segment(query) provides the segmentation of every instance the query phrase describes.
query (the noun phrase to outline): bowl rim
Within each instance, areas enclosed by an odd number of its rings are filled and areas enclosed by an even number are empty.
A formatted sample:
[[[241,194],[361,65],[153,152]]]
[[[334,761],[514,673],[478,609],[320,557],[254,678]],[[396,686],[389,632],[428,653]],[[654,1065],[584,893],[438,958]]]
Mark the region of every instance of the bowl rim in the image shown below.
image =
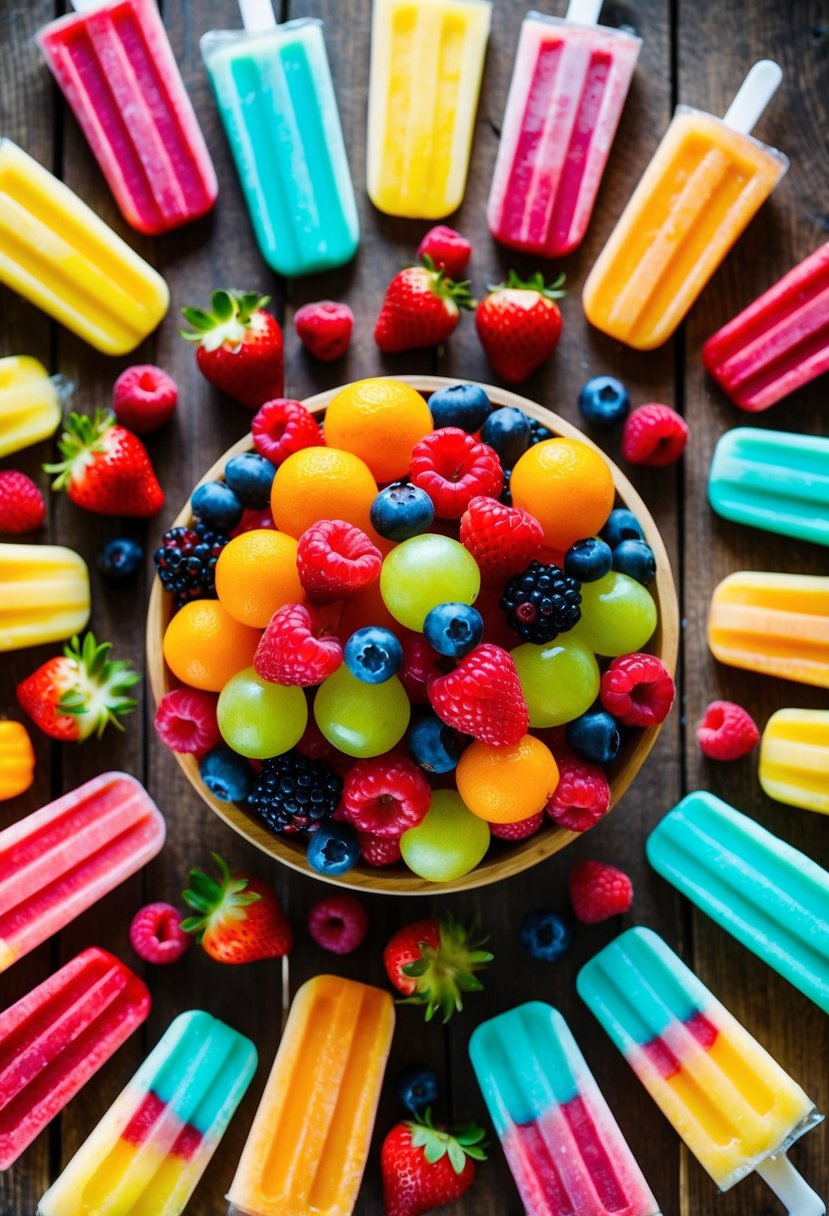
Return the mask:
[[[337,876],[322,875],[308,865],[302,846],[271,833],[235,804],[224,802],[212,796],[200,780],[198,762],[192,754],[174,753],[179,766],[196,793],[224,823],[260,850],[302,874],[336,886],[383,894],[412,895],[444,894],[482,887],[522,872],[559,851],[582,834],[552,827],[483,859],[471,872],[449,882],[431,882],[413,873],[385,867],[370,867],[360,862],[347,873]],[[653,517],[629,479],[593,440],[548,408],[505,388],[476,381],[497,407],[515,406],[542,423],[557,437],[577,439],[601,454],[611,469],[617,497],[636,515],[656,558],[656,577],[650,589],[657,603],[658,623],[647,648],[659,656],[671,675],[675,674],[679,641],[679,611],[676,589],[666,548]],[[172,601],[155,575],[147,613],[146,653],[149,684],[156,704],[174,684],[163,658],[163,633],[170,618]],[[611,774],[611,802],[609,810],[613,810],[631,785],[653,747],[662,727],[662,723],[640,730],[618,771]],[[170,527],[185,526],[192,522],[190,503],[194,489],[206,482],[221,477],[228,460],[253,448],[249,432],[222,454],[197,483]],[[382,377],[401,381],[426,394],[465,381],[449,376],[403,375]],[[335,394],[348,385],[343,385],[308,396],[302,403],[315,415],[322,414]]]

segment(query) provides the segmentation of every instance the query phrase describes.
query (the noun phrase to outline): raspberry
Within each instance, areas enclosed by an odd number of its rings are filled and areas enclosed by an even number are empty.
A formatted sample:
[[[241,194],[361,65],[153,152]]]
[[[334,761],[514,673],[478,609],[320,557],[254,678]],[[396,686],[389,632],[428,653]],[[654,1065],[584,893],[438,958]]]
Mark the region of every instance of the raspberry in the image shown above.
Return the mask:
[[[653,403],[636,408],[625,421],[621,445],[622,456],[631,464],[652,467],[663,467],[674,463],[681,455],[686,445],[689,431],[684,419],[673,409],[665,405]]]
[[[429,230],[422,239],[417,251],[417,257],[423,261],[428,256],[436,269],[443,270],[448,277],[454,280],[459,280],[465,271],[472,253],[472,244],[459,233],[446,225],[437,225]]]
[[[503,487],[503,474],[498,456],[493,450],[460,428],[447,427],[431,432],[412,448],[411,479],[414,484],[428,493],[439,517],[454,519],[461,517],[475,496],[482,495],[497,499]]]
[[[221,740],[216,711],[218,697],[213,694],[189,688],[179,688],[166,693],[158,703],[154,721],[155,729],[163,744],[173,751],[179,753],[200,753],[213,749]]]
[[[430,786],[421,769],[411,760],[400,754],[392,752],[386,755],[357,761],[351,768],[345,778],[341,808],[342,816],[349,821],[361,832],[366,832],[375,836],[399,838],[407,829],[421,822],[429,807],[431,796]]]
[[[162,369],[153,365],[136,365],[123,371],[116,380],[113,391],[113,410],[120,423],[138,434],[150,433],[165,424],[175,414],[178,392],[176,382]]]
[[[564,753],[556,755],[559,772],[558,784],[546,807],[547,815],[559,826],[575,832],[583,832],[594,826],[610,809],[610,787],[604,771],[599,767],[572,755]]]
[[[407,632],[400,638],[403,651],[403,661],[397,674],[412,704],[429,704],[428,687],[432,680],[455,669],[454,662],[439,654],[431,647],[422,634]]]
[[[251,530],[274,530],[276,527],[270,507],[262,509],[255,509],[245,508],[239,523],[231,532],[232,538]]]
[[[459,540],[475,559],[481,572],[484,585],[502,585],[509,576],[524,570],[542,547],[544,535],[540,523],[526,510],[506,506],[491,498],[480,496],[472,499],[460,522]]]
[[[340,798],[343,782],[325,761],[310,759],[293,748],[286,753],[264,761],[256,782],[246,801],[247,807],[273,831],[287,835],[305,835],[315,832],[323,820],[331,818]]]
[[[739,759],[752,751],[759,741],[760,736],[757,726],[748,711],[733,702],[725,701],[714,701],[707,708],[697,731],[697,740],[701,750],[707,758],[719,761],[729,761]]]
[[[335,637],[316,637],[317,619],[307,606],[289,603],[275,612],[260,640],[254,658],[254,668],[261,678],[276,684],[306,687],[320,684],[342,665],[343,647]]]
[[[575,916],[584,924],[594,924],[629,911],[633,898],[633,885],[627,874],[612,866],[594,860],[585,860],[574,867],[568,878],[570,897]]]
[[[667,716],[675,698],[675,687],[674,682],[661,660],[651,654],[633,653],[615,658],[602,676],[600,688],[600,699],[605,709],[625,725],[643,727],[661,723]]]
[[[23,473],[13,470],[0,471],[0,533],[22,533],[41,527],[45,520],[46,510],[43,495],[35,483]]]
[[[526,733],[528,726],[528,710],[521,689],[515,664],[507,651],[488,642],[477,647],[464,658],[455,670],[432,681],[428,689],[429,699],[437,715],[451,727],[493,746],[506,746],[516,743]]]
[[[331,362],[344,355],[350,343],[354,321],[352,310],[345,304],[327,300],[305,304],[294,314],[294,325],[301,342],[312,356],[323,362]]]
[[[401,860],[401,852],[398,838],[376,836],[370,833],[359,833],[358,835],[361,852],[364,861],[370,866],[379,867],[395,864]]]
[[[538,645],[552,641],[561,633],[572,629],[580,620],[581,585],[576,579],[566,576],[558,566],[532,561],[525,570],[511,578],[504,589],[501,605],[509,624],[524,640]]]
[[[137,955],[146,962],[156,964],[169,964],[177,961],[186,951],[192,938],[181,929],[181,916],[177,909],[166,903],[156,902],[141,908],[133,918],[129,929],[130,942]]]
[[[321,520],[309,527],[299,538],[297,548],[297,565],[300,581],[309,598],[316,602],[328,602],[356,595],[376,581],[379,576],[382,563],[382,555],[365,534],[354,525],[341,520]]]
[[[310,936],[319,946],[336,954],[348,954],[358,948],[366,938],[369,928],[369,917],[364,905],[351,894],[336,894],[321,900],[310,909],[307,923]]]
[[[491,835],[503,840],[514,841],[525,839],[533,835],[541,828],[544,818],[543,812],[539,812],[527,818],[510,823],[490,823],[490,831]]]
[[[323,443],[317,423],[307,408],[298,401],[282,398],[277,398],[263,404],[254,417],[251,426],[251,431],[255,450],[276,465],[281,464],[289,455],[308,447],[319,446]]]

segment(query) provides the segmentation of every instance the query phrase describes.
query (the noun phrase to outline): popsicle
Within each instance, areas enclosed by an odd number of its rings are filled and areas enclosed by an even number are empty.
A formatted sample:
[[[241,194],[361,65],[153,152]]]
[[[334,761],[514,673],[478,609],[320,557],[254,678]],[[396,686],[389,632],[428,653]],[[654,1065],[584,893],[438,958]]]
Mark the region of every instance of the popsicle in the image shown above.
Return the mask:
[[[709,473],[708,492],[709,502],[716,513],[729,520],[775,533],[829,546],[829,438],[739,426],[724,433],[717,443]]]
[[[40,362],[30,356],[8,356],[0,359],[0,457],[4,456],[36,443],[52,435],[61,422],[61,409],[57,388]]]
[[[7,1169],[47,1125],[148,1016],[151,997],[141,980],[126,966],[106,951],[93,947],[82,952],[0,1015],[0,1169]]]
[[[8,138],[0,139],[0,280],[101,351],[114,356],[132,351],[158,324],[168,309],[169,295],[165,281],[118,236],[78,196]]]
[[[32,785],[36,758],[30,737],[24,725],[18,721],[0,720],[0,801],[12,798],[25,791]]]
[[[829,872],[754,821],[710,793],[695,790],[665,816],[649,836],[646,847],[651,865],[713,920],[829,1013]]]
[[[0,652],[36,645],[67,638],[83,630],[88,622],[90,613],[90,590],[88,569],[83,559],[72,550],[60,546],[13,544],[0,543]]]
[[[338,977],[322,975],[305,982],[294,998],[280,1046],[228,1195],[231,1211],[244,1216],[347,1216],[353,1211],[364,1170],[395,1019],[392,998],[380,989]]]
[[[529,1002],[483,1023],[472,1034],[469,1049],[473,1067],[528,1216],[659,1216],[657,1204],[561,1013],[545,1003]]]
[[[49,23],[38,32],[37,41],[49,67],[74,114],[126,220],[141,233],[160,234],[205,214],[214,204],[218,189],[215,171],[166,34],[155,0],[119,0],[109,3],[72,0],[78,12]]]
[[[571,0],[565,20],[535,12],[527,13],[522,23],[487,209],[488,226],[495,239],[509,247],[548,258],[563,256],[577,248],[585,235],[641,47],[641,39],[632,34],[597,24],[602,0]]]
[[[623,933],[582,968],[577,979],[578,991],[672,1125],[722,1191],[728,1189],[755,1169],[797,1216],[820,1216],[826,1209],[785,1157],[786,1148],[823,1118],[805,1092],[722,1005],[657,934],[639,926]]]
[[[709,339],[703,347],[703,362],[709,373],[737,406],[752,413],[766,409],[829,369],[829,246],[829,242],[820,247]]]
[[[491,19],[491,0],[373,0],[368,113],[367,190],[372,203],[383,213],[410,218],[435,219],[447,216],[461,205],[465,191],[478,101]]]
[[[708,644],[715,658],[728,665],[822,687],[829,687],[829,577],[757,572],[737,572],[724,579],[714,591],[708,616]]]
[[[787,708],[778,711],[771,716],[762,734],[759,761],[759,778],[762,788],[769,797],[781,802],[820,813],[829,814],[829,710]]]
[[[240,0],[245,31],[211,31],[202,37],[200,46],[238,173],[262,257],[272,269],[288,277],[336,268],[352,259],[359,243],[359,222],[337,104],[323,34],[323,23],[316,19],[300,19],[277,26],[270,0]]]
[[[767,60],[754,64],[724,119],[680,105],[663,139],[589,276],[582,297],[587,319],[600,330],[636,349],[653,349],[670,338],[718,266],[789,166],[785,156],[748,135],[783,76],[777,64]]]
[[[224,1133],[256,1069],[256,1049],[251,1041],[211,1015],[197,1010],[180,1014],[40,1202],[37,1216],[180,1216]]]
[[[166,832],[162,815],[139,782],[125,773],[106,772],[0,831],[0,972],[44,941],[146,864],[161,850]]]

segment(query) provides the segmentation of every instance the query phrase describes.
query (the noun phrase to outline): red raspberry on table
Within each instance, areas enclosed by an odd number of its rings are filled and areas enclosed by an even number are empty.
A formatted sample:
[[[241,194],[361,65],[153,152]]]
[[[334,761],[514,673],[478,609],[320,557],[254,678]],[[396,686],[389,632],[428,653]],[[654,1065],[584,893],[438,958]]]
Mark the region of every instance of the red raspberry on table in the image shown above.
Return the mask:
[[[633,898],[633,884],[627,874],[613,866],[593,860],[585,860],[574,867],[568,878],[570,897],[575,916],[584,924],[594,924],[629,911]]]
[[[45,520],[46,512],[45,502],[42,493],[35,483],[24,473],[14,470],[0,471],[0,533],[20,533],[30,531],[41,527]]]
[[[496,452],[462,429],[455,427],[446,427],[431,432],[415,445],[412,451],[410,473],[412,482],[428,494],[439,517],[454,519],[462,517],[473,497],[480,495],[498,498],[503,487],[503,472]]]
[[[472,252],[472,244],[457,231],[446,225],[437,225],[429,230],[422,239],[417,251],[417,257],[422,260],[426,257],[430,258],[435,268],[442,269],[449,278],[457,280],[462,276],[469,262]]]
[[[727,701],[714,701],[707,708],[697,731],[697,739],[700,749],[707,758],[719,761],[732,761],[747,755],[759,742],[760,736],[757,726],[747,710],[735,703]]]
[[[526,510],[504,505],[493,498],[478,496],[472,498],[460,521],[459,540],[475,559],[481,572],[482,581],[488,585],[502,585],[512,575],[525,569],[541,549],[544,537],[543,526]]]
[[[625,725],[639,727],[645,727],[660,723],[667,717],[675,697],[675,687],[674,682],[664,665],[656,656],[644,653],[632,653],[615,658],[601,677],[600,698],[605,709]]]
[[[465,656],[455,670],[432,681],[428,688],[429,700],[438,716],[451,727],[492,746],[508,746],[518,742],[528,729],[528,712],[514,662],[508,652],[490,643],[483,643]]]
[[[382,563],[382,555],[366,534],[354,525],[341,520],[320,520],[307,529],[300,537],[297,544],[297,565],[300,581],[309,599],[320,604],[354,596],[375,582],[379,576]]]
[[[335,894],[322,899],[310,909],[307,923],[309,935],[319,946],[336,954],[348,954],[358,948],[366,938],[369,928],[369,917],[364,905],[354,896],[347,894]]]
[[[400,637],[403,653],[403,660],[397,674],[412,704],[429,704],[428,687],[432,680],[455,669],[454,661],[438,654],[429,644],[421,633],[407,632]]]
[[[345,777],[339,813],[359,830],[376,836],[399,838],[407,829],[420,823],[428,810],[431,798],[430,786],[421,769],[404,755],[392,752],[382,756],[356,761]]]
[[[166,903],[158,902],[142,907],[133,919],[129,931],[130,941],[135,952],[144,961],[155,964],[169,964],[178,960],[185,953],[193,937],[181,929],[181,915],[177,909]]]
[[[175,414],[178,392],[176,382],[161,368],[150,364],[132,366],[120,374],[115,383],[113,391],[113,410],[119,423],[138,434],[150,433],[165,424]]]
[[[680,457],[686,445],[689,431],[684,419],[673,409],[662,404],[650,403],[635,409],[625,421],[622,437],[621,449],[623,457],[631,464],[652,467],[664,467],[673,463]]]
[[[317,618],[308,607],[298,604],[285,605],[274,613],[259,642],[254,657],[254,668],[262,679],[279,685],[307,687],[320,684],[340,667],[343,659],[342,645],[335,637],[316,637]]]
[[[324,445],[316,420],[303,404],[298,401],[282,398],[277,398],[263,404],[252,420],[251,431],[254,447],[258,453],[276,465],[280,464],[290,455],[305,448]]]
[[[583,832],[594,826],[608,811],[610,806],[610,786],[603,769],[568,752],[555,755],[559,771],[558,784],[546,807],[546,814],[559,826],[575,832]]]
[[[539,812],[527,818],[510,823],[490,823],[490,832],[492,836],[508,841],[516,841],[528,838],[540,830],[544,820],[544,812]]]
[[[363,859],[369,866],[380,867],[395,864],[400,861],[402,856],[398,838],[376,836],[370,833],[358,833],[358,838]]]
[[[216,712],[218,697],[214,694],[190,688],[173,689],[163,696],[157,706],[154,722],[156,732],[164,745],[176,753],[199,753],[209,751],[221,741]]]
[[[345,304],[328,300],[305,304],[294,314],[294,325],[301,342],[312,356],[323,362],[331,362],[344,355],[350,343],[354,321],[352,310]]]

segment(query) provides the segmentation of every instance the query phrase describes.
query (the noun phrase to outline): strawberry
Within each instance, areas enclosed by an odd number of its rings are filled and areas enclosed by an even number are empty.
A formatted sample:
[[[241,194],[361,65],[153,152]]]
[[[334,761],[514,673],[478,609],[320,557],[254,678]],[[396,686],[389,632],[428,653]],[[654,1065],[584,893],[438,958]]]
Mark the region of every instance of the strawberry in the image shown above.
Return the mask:
[[[294,314],[294,325],[298,336],[303,345],[313,357],[324,362],[331,362],[344,355],[350,343],[354,321],[353,311],[345,304],[327,300],[305,304]]]
[[[432,680],[428,685],[428,696],[434,710],[445,723],[457,730],[492,746],[509,746],[518,742],[528,729],[528,711],[513,659],[507,651],[491,643],[483,643],[467,654],[453,671]]]
[[[225,290],[213,292],[210,312],[195,308],[184,308],[182,313],[195,332],[181,330],[181,336],[186,340],[197,344],[196,356],[197,366],[209,383],[241,404],[256,411],[266,402],[282,396],[284,385],[283,335],[277,320],[263,309],[270,299],[255,292],[235,294]]]
[[[552,354],[558,343],[562,327],[561,313],[555,301],[565,294],[561,289],[564,279],[562,273],[551,286],[546,286],[542,274],[537,273],[524,283],[514,271],[510,271],[506,283],[490,288],[490,292],[479,305],[475,314],[476,329],[487,358],[496,374],[507,383],[515,384],[523,382]]]
[[[428,1109],[421,1118],[398,1123],[388,1132],[381,1149],[381,1162],[386,1216],[417,1216],[454,1202],[464,1195],[475,1179],[475,1162],[486,1160],[484,1130],[473,1123],[449,1132],[435,1129]]]
[[[37,485],[24,473],[14,470],[5,470],[0,473],[0,533],[20,533],[40,528],[44,522],[46,511],[43,496]]]
[[[62,462],[43,466],[46,472],[58,474],[52,488],[59,491],[65,489],[71,501],[80,507],[97,514],[127,516],[144,518],[156,515],[164,504],[164,495],[156,477],[148,454],[141,441],[118,423],[110,410],[96,410],[94,417],[71,413],[59,443]]]
[[[542,525],[526,510],[507,506],[489,497],[477,496],[471,500],[460,522],[459,540],[475,559],[479,567],[484,584],[492,586],[503,584],[508,577],[523,570],[538,553],[543,543],[544,535]]]
[[[462,992],[482,991],[482,985],[474,974],[492,960],[492,954],[479,948],[488,940],[478,936],[476,924],[467,930],[448,916],[439,919],[426,919],[409,924],[393,935],[384,951],[383,960],[389,980],[406,998],[401,1004],[426,1005],[425,1018],[428,1022],[439,1009],[445,1024],[456,1010],[462,1010]]]
[[[442,270],[453,279],[458,280],[468,265],[472,252],[472,244],[454,229],[442,224],[430,229],[423,238],[418,248],[417,254],[418,258],[430,257],[437,270]]]
[[[125,694],[142,678],[127,662],[109,660],[110,643],[98,644],[91,631],[85,635],[82,644],[76,636],[67,644],[62,655],[48,660],[17,686],[17,697],[22,708],[47,735],[61,741],[82,741],[95,733],[100,737],[109,722],[123,730],[118,718],[137,708],[138,702]]]
[[[409,267],[399,272],[389,285],[374,330],[375,341],[384,353],[394,353],[421,347],[431,347],[444,343],[455,329],[460,316],[460,309],[474,307],[466,282],[456,283],[441,270],[436,270],[430,258],[426,255],[423,266]]]
[[[198,914],[184,920],[180,927],[186,932],[193,932],[206,953],[216,961],[228,964],[238,964],[286,955],[293,945],[293,934],[274,890],[263,879],[242,872],[231,874],[226,861],[214,852],[212,856],[219,871],[219,878],[214,878],[197,869],[191,870],[189,876],[190,885],[183,893],[184,901]]]

